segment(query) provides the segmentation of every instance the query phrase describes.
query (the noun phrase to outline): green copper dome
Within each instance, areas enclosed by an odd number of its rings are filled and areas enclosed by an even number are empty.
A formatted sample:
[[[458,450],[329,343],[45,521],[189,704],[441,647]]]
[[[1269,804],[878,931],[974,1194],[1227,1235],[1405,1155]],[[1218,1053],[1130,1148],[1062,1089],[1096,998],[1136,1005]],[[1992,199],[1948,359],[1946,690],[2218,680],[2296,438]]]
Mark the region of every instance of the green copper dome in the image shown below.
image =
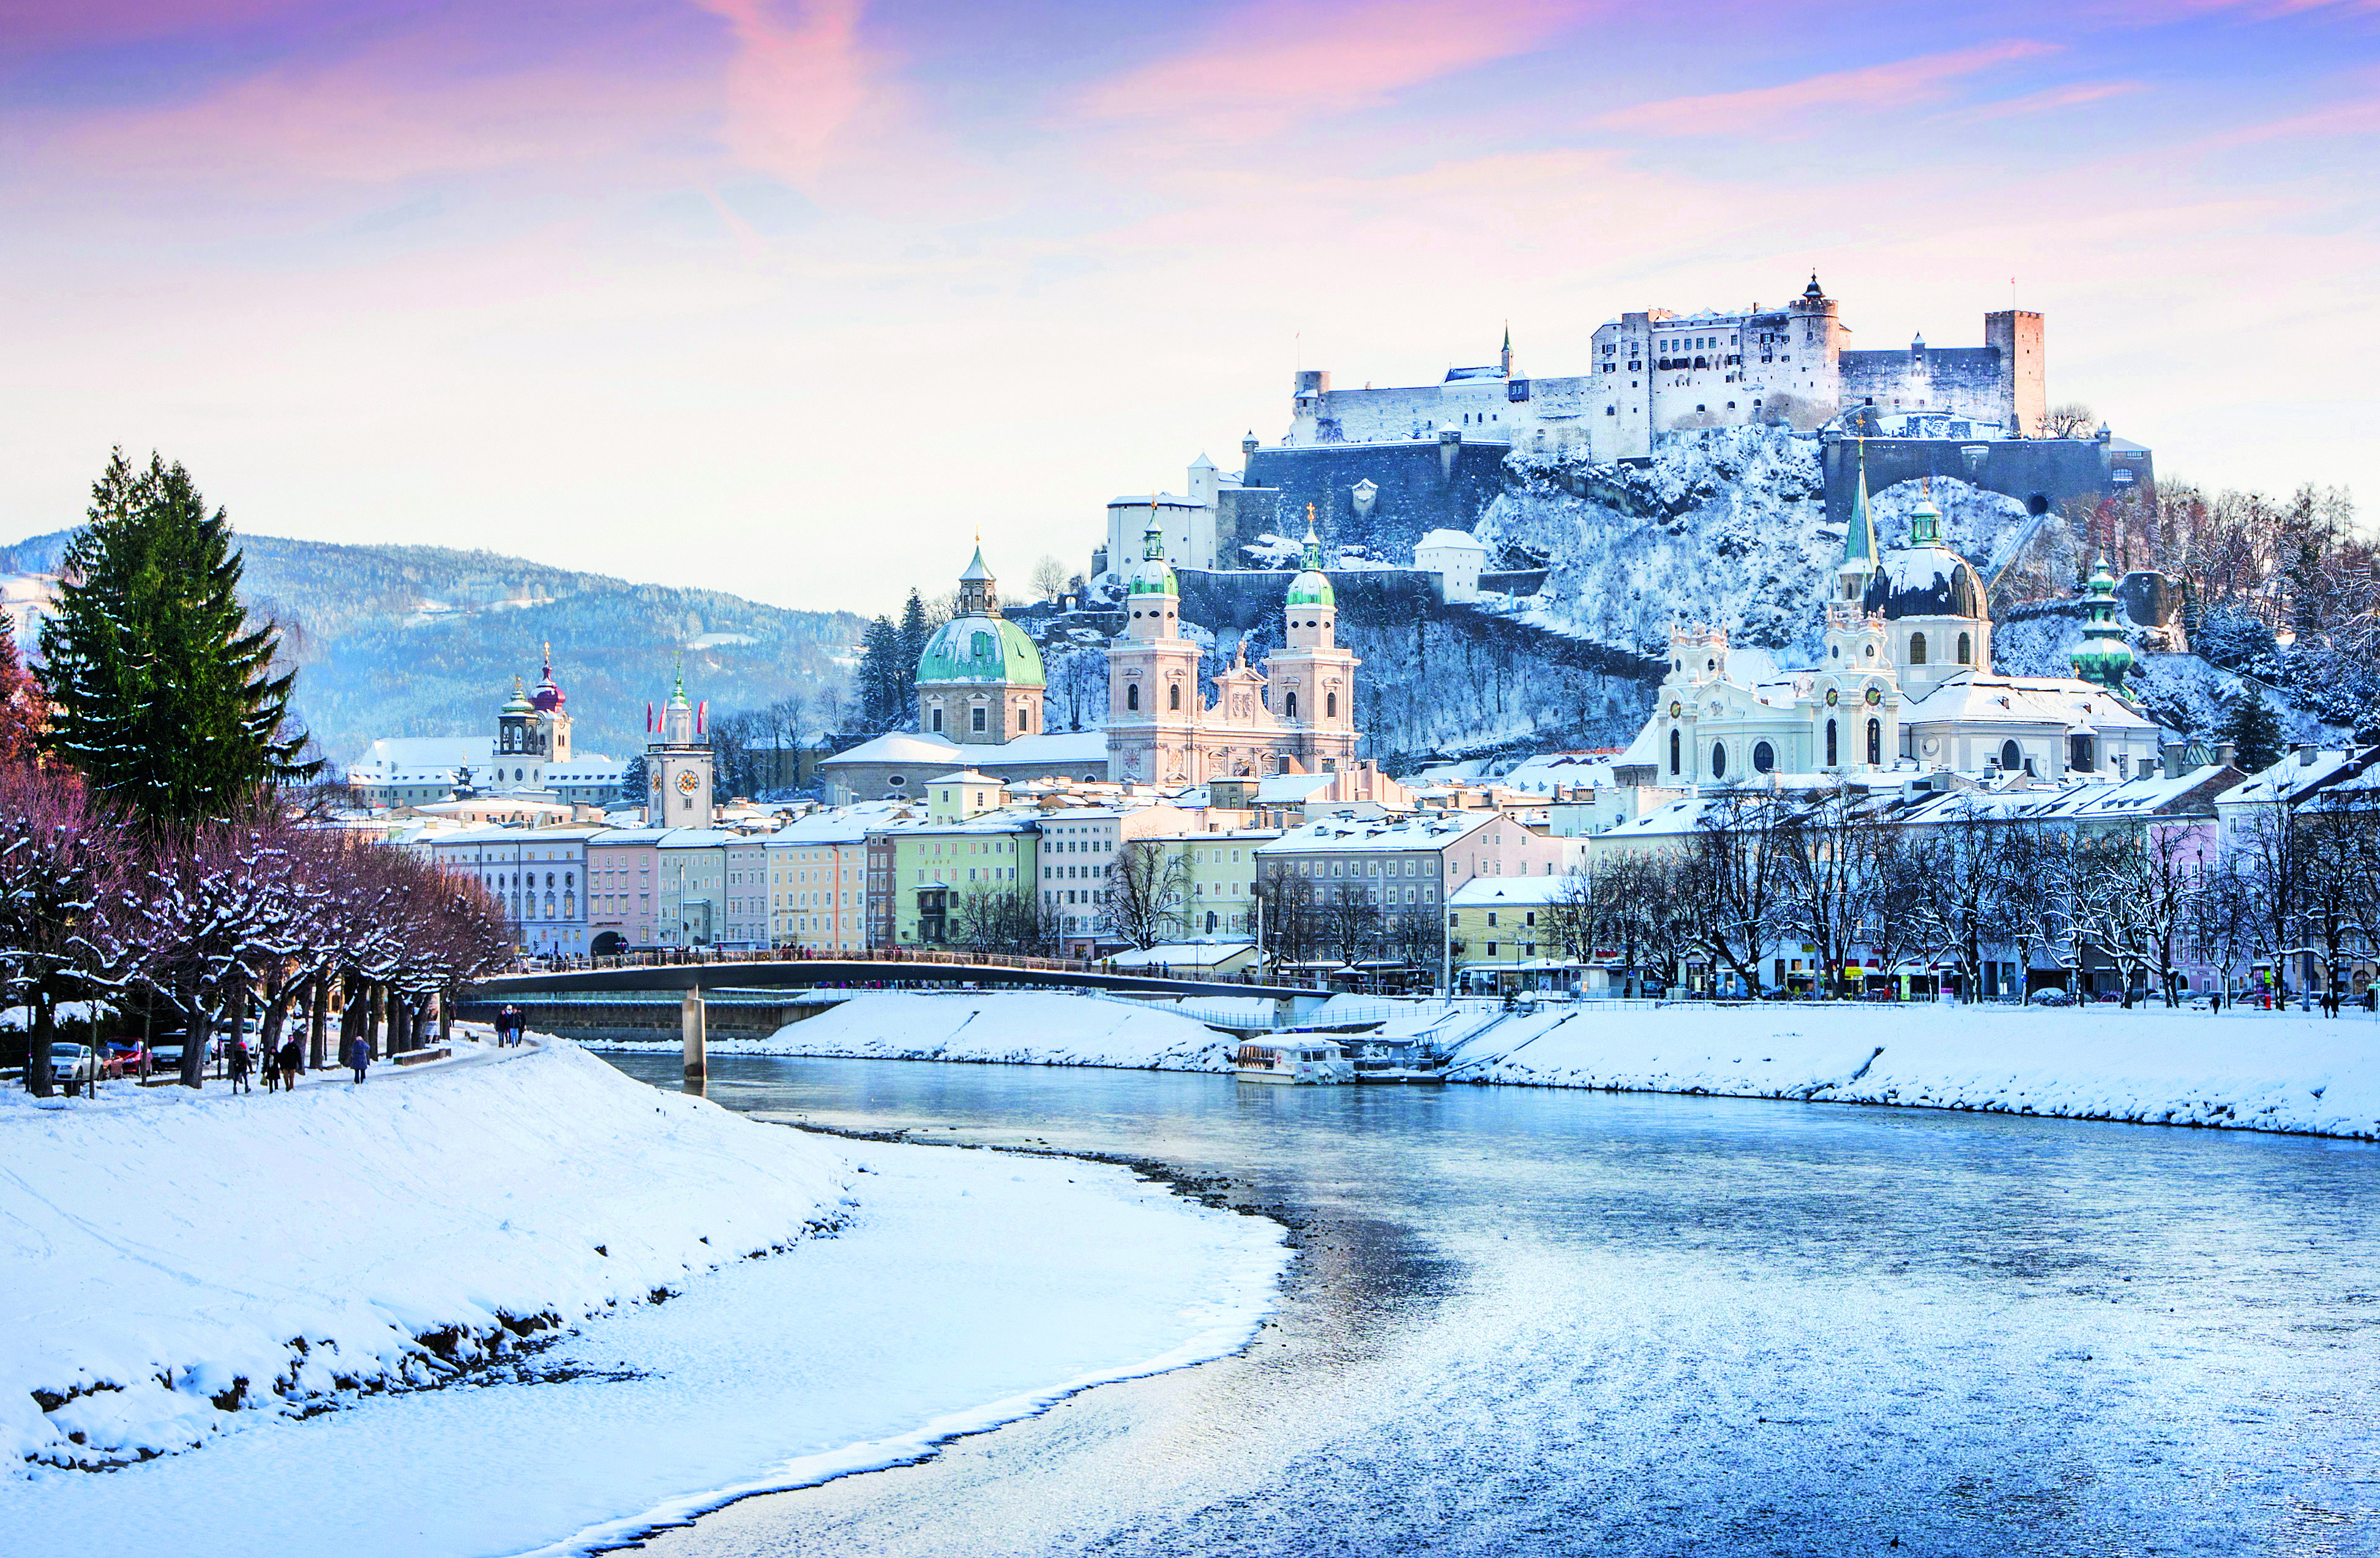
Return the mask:
[[[1144,535],[1144,559],[1135,569],[1129,581],[1128,593],[1133,596],[1158,595],[1179,596],[1178,581],[1164,556],[1162,535],[1154,519],[1152,508],[1152,519]]]
[[[1311,505],[1309,505],[1309,524],[1301,562],[1302,570],[1293,580],[1285,598],[1285,605],[1335,605],[1335,595],[1327,575],[1322,571],[1323,562],[1318,541],[1313,526]]]
[[[508,716],[531,716],[537,712],[534,705],[524,689],[521,679],[516,676],[514,693],[503,709],[503,714]]]
[[[2082,644],[2071,658],[2079,677],[2121,692],[2125,677],[2134,666],[2135,657],[2116,620],[2115,581],[2103,555],[2087,585],[2086,615]]]
[[[935,632],[918,663],[918,683],[971,683],[1045,686],[1045,672],[1037,649],[1022,628],[1006,619],[985,616],[955,617]]]

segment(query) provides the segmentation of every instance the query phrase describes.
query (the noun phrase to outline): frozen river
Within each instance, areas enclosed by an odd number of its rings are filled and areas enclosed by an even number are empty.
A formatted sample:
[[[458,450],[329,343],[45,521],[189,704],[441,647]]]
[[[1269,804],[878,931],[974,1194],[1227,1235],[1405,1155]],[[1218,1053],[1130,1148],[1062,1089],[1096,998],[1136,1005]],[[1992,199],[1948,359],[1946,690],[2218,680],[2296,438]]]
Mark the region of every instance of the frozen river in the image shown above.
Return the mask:
[[[1082,1394],[1040,1418],[953,1444],[930,1463],[740,1503],[650,1543],[654,1554],[1248,1553],[2380,1553],[2380,1150],[2361,1143],[1917,1111],[1502,1089],[1260,1089],[1207,1076],[901,1062],[716,1059],[709,1096],[766,1117],[963,1143],[1038,1147],[1150,1159],[1293,1223],[1303,1252],[1274,1325],[1242,1357]],[[674,1057],[614,1057],[625,1069],[668,1082]]]

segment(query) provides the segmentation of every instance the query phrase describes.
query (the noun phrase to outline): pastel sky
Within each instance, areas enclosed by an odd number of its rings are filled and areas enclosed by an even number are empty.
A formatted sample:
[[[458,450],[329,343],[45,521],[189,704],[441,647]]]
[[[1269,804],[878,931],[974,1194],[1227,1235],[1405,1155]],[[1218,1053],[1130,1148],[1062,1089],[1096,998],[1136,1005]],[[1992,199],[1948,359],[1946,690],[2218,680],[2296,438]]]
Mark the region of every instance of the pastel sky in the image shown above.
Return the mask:
[[[1170,485],[1202,449],[1231,467],[1243,432],[1280,438],[1294,367],[1330,367],[1340,384],[1434,382],[1451,363],[1489,360],[1507,319],[1524,371],[1579,371],[1595,325],[1626,309],[1778,302],[1816,270],[1863,347],[1979,344],[1983,312],[2016,301],[2046,313],[2052,400],[2084,399],[2175,475],[2215,485],[2348,484],[2379,504],[2380,3],[2254,0],[1621,5],[1585,0],[1318,0],[1232,6],[1167,0],[0,0],[0,539],[73,523],[111,444],[182,458],[245,529],[323,539],[468,545],[794,605],[888,610],[912,582],[945,590],[978,529],[995,568],[1020,583],[1045,552],[1082,567],[1111,493]]]

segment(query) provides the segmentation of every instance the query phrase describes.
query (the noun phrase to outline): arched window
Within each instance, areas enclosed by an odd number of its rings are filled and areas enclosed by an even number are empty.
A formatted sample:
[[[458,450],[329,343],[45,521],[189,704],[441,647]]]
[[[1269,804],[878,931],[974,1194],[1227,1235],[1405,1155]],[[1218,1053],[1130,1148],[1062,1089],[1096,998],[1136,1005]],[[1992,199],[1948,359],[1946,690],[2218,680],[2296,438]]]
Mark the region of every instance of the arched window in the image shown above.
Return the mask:
[[[1179,711],[1181,707],[1181,688],[1178,683],[1169,686],[1169,709],[1172,711]]]
[[[1825,742],[1826,749],[1826,764],[1829,767],[1838,766],[1839,761],[1838,724],[1830,718],[1827,723]]]
[[[1297,696],[1294,690],[1285,693],[1284,703],[1284,718],[1292,720],[1297,719]]]
[[[1753,755],[1753,763],[1755,771],[1764,773],[1772,772],[1775,767],[1775,756],[1772,745],[1765,740],[1755,744]]]
[[[1882,752],[1882,729],[1880,720],[1872,717],[1867,723],[1866,761],[1870,766],[1880,766]]]
[[[1127,684],[1126,694],[1126,707],[1128,711],[1136,711],[1140,708],[1139,691],[1137,684]]]
[[[1909,648],[1909,663],[1912,665],[1922,665],[1927,663],[1927,647],[1924,633],[1912,633]]]
[[[2022,749],[2014,740],[2004,741],[1999,756],[1999,765],[2004,771],[2013,773],[2022,768]]]
[[[1674,775],[1681,772],[1681,739],[1680,733],[1673,729],[1670,734],[1670,772]]]
[[[1712,749],[1711,767],[1712,774],[1715,779],[1725,777],[1727,761],[1727,753],[1724,744],[1720,742],[1715,742]]]
[[[1957,642],[1957,660],[1960,664],[1973,664],[1972,642],[1970,634],[1963,632],[1959,635]]]

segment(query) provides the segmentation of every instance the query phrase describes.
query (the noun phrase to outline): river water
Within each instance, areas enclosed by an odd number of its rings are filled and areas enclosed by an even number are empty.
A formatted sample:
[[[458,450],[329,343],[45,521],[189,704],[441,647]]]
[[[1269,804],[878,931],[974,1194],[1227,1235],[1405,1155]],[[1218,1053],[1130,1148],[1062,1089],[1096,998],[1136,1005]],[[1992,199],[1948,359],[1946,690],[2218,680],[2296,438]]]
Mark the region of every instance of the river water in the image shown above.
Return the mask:
[[[1493,1088],[1260,1088],[1207,1076],[948,1064],[732,1057],[714,1061],[709,1096],[760,1117],[927,1140],[1127,1155],[1165,1164],[1233,1203],[1283,1215],[1303,1251],[1274,1321],[1242,1357],[1084,1394],[1038,1418],[953,1444],[932,1462],[742,1503],[650,1543],[666,1556],[847,1553],[2324,1554],[2380,1552],[2380,1148],[2315,1139],[1905,1110]],[[614,1057],[628,1071],[674,1087],[674,1055]]]

